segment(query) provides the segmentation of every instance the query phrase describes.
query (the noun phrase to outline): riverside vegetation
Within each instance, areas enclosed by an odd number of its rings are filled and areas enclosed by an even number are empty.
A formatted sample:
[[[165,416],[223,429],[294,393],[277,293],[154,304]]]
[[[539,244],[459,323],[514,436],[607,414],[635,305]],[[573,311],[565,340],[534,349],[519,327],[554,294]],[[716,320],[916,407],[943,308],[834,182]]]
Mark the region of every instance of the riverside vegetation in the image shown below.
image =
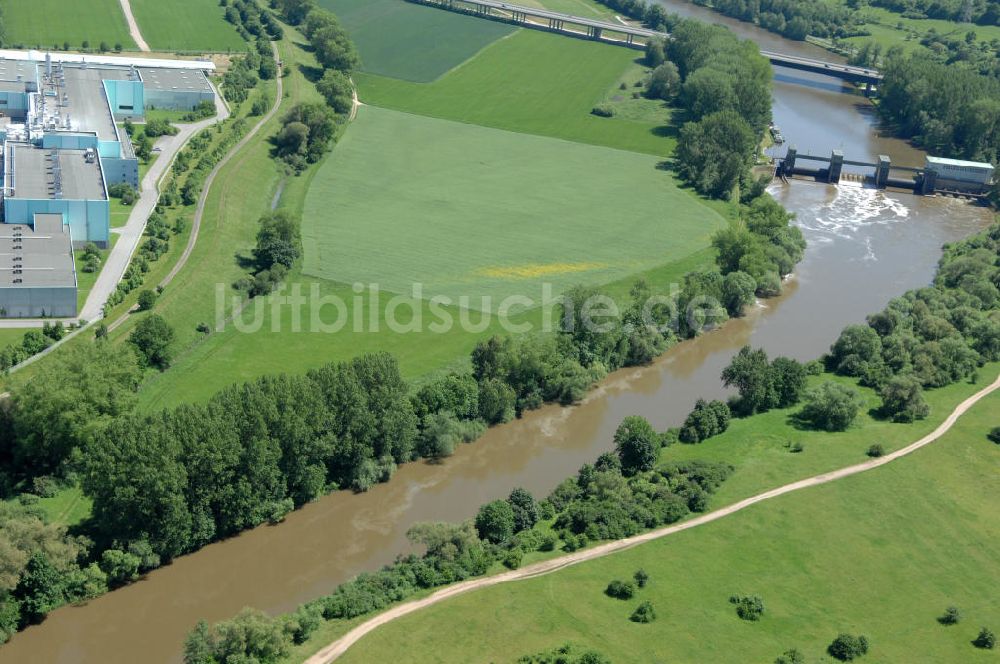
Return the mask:
[[[201,622],[187,640],[187,664],[211,664],[232,656],[247,655],[278,662],[289,647],[302,641],[325,620],[343,620],[370,613],[432,587],[504,566],[516,568],[527,551],[575,550],[594,541],[617,539],[707,508],[710,495],[734,470],[725,462],[660,462],[660,450],[684,439],[692,442],[716,435],[728,427],[732,412],[745,416],[806,401],[794,419],[800,426],[837,431],[849,427],[861,407],[855,388],[830,374],[846,375],[878,390],[883,403],[875,415],[890,421],[909,422],[929,415],[922,391],[971,378],[984,363],[1000,361],[1000,224],[983,233],[946,247],[933,285],[904,294],[861,326],[847,326],[822,361],[803,365],[783,357],[770,361],[763,352],[744,348],[724,371],[721,378],[739,390],[730,403],[699,403],[681,428],[658,433],[643,418],[627,417],[615,432],[615,454],[606,454],[558,486],[547,499],[536,502],[522,490],[516,490],[507,499],[484,504],[475,519],[461,524],[422,524],[411,530],[411,540],[426,547],[424,556],[409,555],[376,573],[362,575],[287,616],[270,617],[249,608],[233,620],[211,627]],[[870,645],[865,637],[842,634],[829,645],[832,656],[848,660],[866,652]],[[744,615],[759,618],[764,606],[759,597],[734,596]],[[266,653],[254,638],[233,639],[261,633],[268,646]],[[806,388],[809,373],[822,379],[811,391]],[[612,593],[618,597],[628,585],[619,581]]]
[[[4,492],[22,492],[20,518],[61,546],[38,545],[38,538],[20,537],[9,545],[18,551],[3,597],[5,634],[39,619],[59,604],[84,599],[131,580],[171,558],[265,521],[279,521],[287,511],[337,487],[361,490],[390,477],[396,465],[416,458],[447,455],[458,442],[474,439],[489,424],[499,423],[549,401],[572,404],[609,370],[648,362],[680,337],[692,336],[743,310],[758,289],[765,295],[801,256],[801,237],[785,249],[782,238],[795,237],[782,208],[757,196],[742,209],[746,222],[726,263],[690,275],[677,306],[685,310],[697,295],[713,295],[726,304],[662,333],[619,320],[610,334],[592,335],[570,318],[558,334],[520,338],[495,337],[480,344],[472,355],[473,372],[445,376],[414,391],[400,376],[395,360],[383,352],[320,368],[304,376],[274,376],[227,389],[205,404],[144,416],[133,412],[141,362],[164,366],[169,362],[170,326],[153,312],[132,335],[137,361],[125,361],[103,341],[77,347],[45,366],[31,383],[14,390],[4,414]],[[655,498],[655,505],[591,535],[613,536],[680,516],[705,502],[704,497],[725,474],[721,466],[693,464],[665,470],[642,469],[646,482],[662,484],[667,494],[636,484],[639,505]],[[47,492],[77,480],[93,504],[92,517],[69,533],[65,527],[47,525],[42,515],[31,511],[32,491]],[[330,39],[330,53],[352,53],[333,18],[313,19],[312,40]],[[566,502],[565,528],[582,543],[587,531],[580,507]],[[242,73],[261,72],[252,52],[226,86],[240,97]],[[625,320],[636,320],[647,287],[637,284]],[[568,296],[579,302],[593,292],[580,287]],[[27,408],[41,392],[50,408]],[[260,239],[274,241],[265,222]],[[309,148],[294,152],[309,160]]]

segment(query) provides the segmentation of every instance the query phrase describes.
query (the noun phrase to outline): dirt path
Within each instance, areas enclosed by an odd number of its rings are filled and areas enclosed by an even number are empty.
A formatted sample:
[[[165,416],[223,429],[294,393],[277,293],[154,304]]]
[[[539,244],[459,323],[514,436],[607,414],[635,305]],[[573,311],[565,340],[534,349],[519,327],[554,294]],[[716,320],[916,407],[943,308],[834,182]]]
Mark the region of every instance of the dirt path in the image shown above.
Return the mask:
[[[158,286],[165,287],[173,280],[185,265],[195,247],[205,208],[212,185],[218,173],[229,161],[238,152],[252,139],[277,110],[283,96],[282,80],[280,76],[276,80],[276,95],[274,105],[247,134],[243,137],[211,171],[203,186],[192,222],[192,231],[184,250],[175,265]],[[121,326],[136,309],[134,307],[107,325],[109,332]],[[216,97],[221,119],[229,116],[229,110],[222,96],[221,91],[217,91]],[[276,45],[272,42],[275,59],[279,59]]]
[[[129,29],[130,34],[138,47],[141,51],[148,52],[151,50],[147,43],[144,39],[139,28],[132,11],[129,0],[120,0],[120,4],[126,19]]]
[[[983,398],[1000,388],[1000,376],[993,383],[963,401],[951,413],[935,430],[919,440],[890,454],[861,463],[787,484],[751,497],[687,521],[624,539],[618,540],[493,576],[466,581],[446,587],[424,598],[399,605],[362,623],[308,659],[304,664],[326,664],[337,659],[366,634],[391,621],[460,594],[508,582],[537,577],[583,562],[606,556],[641,544],[715,521],[759,503],[803,489],[817,486],[875,469],[914,452],[937,440],[947,432],[962,415]]]
[[[279,63],[279,74],[276,78],[276,94],[274,103],[271,108],[258,122],[211,171],[204,184],[202,194],[193,218],[192,231],[184,251],[178,261],[168,275],[160,282],[159,286],[166,287],[184,267],[196,244],[210,189],[216,177],[220,171],[263,127],[276,113],[283,97],[283,83],[281,74],[280,59],[276,44],[272,41],[271,46],[275,61]]]

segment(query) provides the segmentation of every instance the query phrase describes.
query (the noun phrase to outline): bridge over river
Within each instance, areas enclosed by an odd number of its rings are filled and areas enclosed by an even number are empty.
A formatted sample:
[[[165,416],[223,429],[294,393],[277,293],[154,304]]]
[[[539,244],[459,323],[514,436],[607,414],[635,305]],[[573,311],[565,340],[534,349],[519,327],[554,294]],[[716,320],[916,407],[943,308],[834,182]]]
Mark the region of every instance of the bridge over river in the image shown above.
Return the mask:
[[[596,20],[548,10],[522,6],[496,0],[409,0],[414,2],[549,31],[597,40],[639,49],[644,48],[649,39],[670,39],[670,34],[639,26]],[[767,51],[760,51],[773,65],[836,77],[854,83],[862,83],[868,86],[877,85],[883,78],[878,70]]]

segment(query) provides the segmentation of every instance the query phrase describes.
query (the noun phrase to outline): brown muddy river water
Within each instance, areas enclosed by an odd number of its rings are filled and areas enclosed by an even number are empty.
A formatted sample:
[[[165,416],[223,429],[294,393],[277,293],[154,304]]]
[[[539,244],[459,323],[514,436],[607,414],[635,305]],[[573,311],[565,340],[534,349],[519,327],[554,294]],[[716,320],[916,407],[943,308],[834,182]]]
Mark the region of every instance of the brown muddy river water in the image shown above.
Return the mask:
[[[361,571],[375,569],[406,549],[405,532],[412,523],[425,520],[460,520],[471,516],[480,504],[522,485],[540,496],[610,446],[612,433],[624,415],[642,414],[660,429],[680,422],[698,398],[722,395],[719,372],[743,344],[763,346],[770,352],[810,360],[825,351],[845,324],[861,321],[897,294],[929,282],[943,244],[985,228],[992,216],[987,210],[954,200],[880,192],[851,185],[835,187],[799,181],[771,188],[771,193],[797,216],[810,248],[782,297],[765,302],[750,315],[698,339],[678,345],[651,367],[615,373],[580,406],[567,409],[548,407],[487,433],[477,444],[463,446],[442,464],[413,463],[401,468],[391,482],[360,496],[337,492],[294,513],[280,526],[262,527],[180,559],[131,586],[117,590],[80,607],[66,607],[53,612],[43,624],[26,630],[0,649],[0,664],[131,664],[179,661],[185,633],[200,617],[212,621],[227,618],[248,605],[279,613],[324,593]],[[888,153],[898,164],[923,165],[923,154],[903,142],[879,136],[873,112],[864,97],[846,93],[837,80],[786,71],[776,71],[774,116],[787,140],[803,153],[826,154],[839,147],[850,160]],[[758,39],[766,49],[831,58],[818,48],[791,42],[734,21],[727,21],[743,36]],[[665,3],[672,9],[721,22],[722,18],[690,5]]]

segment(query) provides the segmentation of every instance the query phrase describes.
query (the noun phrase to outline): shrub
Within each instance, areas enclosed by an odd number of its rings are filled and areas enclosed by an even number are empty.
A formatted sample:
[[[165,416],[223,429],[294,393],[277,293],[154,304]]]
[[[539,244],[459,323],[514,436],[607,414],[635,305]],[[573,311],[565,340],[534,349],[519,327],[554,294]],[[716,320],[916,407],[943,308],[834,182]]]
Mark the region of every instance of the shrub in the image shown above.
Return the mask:
[[[800,440],[790,445],[789,450],[792,453],[800,453],[804,451],[804,445]]]
[[[604,593],[610,597],[622,600],[627,600],[632,598],[635,593],[635,585],[630,582],[625,582],[618,580],[614,580],[609,583]]]
[[[789,649],[777,658],[775,659],[774,664],[805,664],[805,657],[798,649]]]
[[[40,497],[47,498],[55,496],[59,489],[58,481],[54,478],[47,475],[35,477],[32,483],[32,492]]]
[[[1000,444],[1000,426],[991,429],[988,435],[989,440],[997,444]]]
[[[523,557],[523,552],[519,549],[511,549],[505,554],[502,562],[505,567],[512,570],[519,568],[521,565]]]
[[[866,636],[856,636],[844,633],[840,633],[828,647],[827,651],[829,655],[841,661],[851,661],[866,654],[869,649],[869,642]]]
[[[599,117],[610,118],[615,115],[615,111],[613,107],[609,104],[601,104],[594,107],[591,112],[594,115]]]
[[[983,627],[976,638],[973,642],[974,646],[981,649],[994,649],[996,645],[996,636],[990,629]]]
[[[648,573],[643,569],[641,568],[634,573],[633,577],[636,583],[639,588],[643,588],[647,585],[649,577]]]
[[[961,619],[961,615],[959,609],[954,606],[949,606],[942,615],[938,618],[938,622],[943,625],[953,625],[959,623]]]
[[[153,308],[157,299],[157,294],[154,290],[148,289],[144,289],[139,293],[137,303],[140,311],[147,311]]]
[[[875,443],[870,446],[866,452],[867,456],[874,458],[882,457],[885,453],[883,445],[879,443]]]
[[[118,183],[111,185],[108,189],[108,193],[111,198],[120,198],[123,205],[130,206],[134,204],[138,198],[138,192],[127,183]]]
[[[764,604],[761,598],[756,595],[734,595],[729,598],[730,603],[735,604],[737,614],[741,619],[752,622],[760,620],[764,612]]]
[[[862,400],[858,392],[854,388],[838,383],[828,381],[810,391],[806,397],[807,403],[800,413],[801,419],[815,428],[828,431],[844,431],[852,424],[862,406]]]
[[[651,602],[647,600],[641,603],[630,616],[631,621],[639,623],[652,623],[656,618],[655,610]]]
[[[882,416],[890,418],[896,422],[910,422],[926,418],[930,410],[923,396],[922,388],[919,380],[911,376],[899,376],[892,379],[881,388],[880,393],[883,403],[881,409]]]

